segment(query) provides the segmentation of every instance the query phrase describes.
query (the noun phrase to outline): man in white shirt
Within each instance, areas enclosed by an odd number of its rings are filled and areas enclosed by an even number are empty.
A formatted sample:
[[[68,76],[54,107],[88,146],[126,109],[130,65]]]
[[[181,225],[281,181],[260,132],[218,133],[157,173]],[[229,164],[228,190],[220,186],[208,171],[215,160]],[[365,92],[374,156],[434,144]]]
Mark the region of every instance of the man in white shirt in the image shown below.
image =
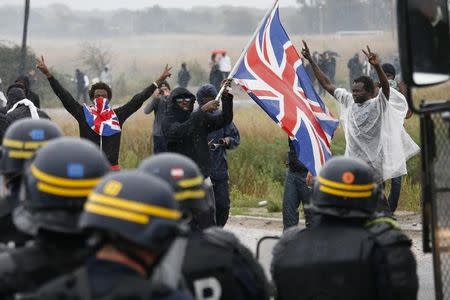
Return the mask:
[[[340,113],[340,118],[344,127],[346,143],[345,155],[351,157],[356,157],[365,161],[374,171],[376,175],[376,181],[380,183],[384,181],[384,166],[386,159],[385,155],[391,155],[386,152],[385,141],[387,138],[384,132],[383,121],[389,110],[389,106],[388,102],[390,95],[390,88],[388,79],[381,66],[379,57],[367,47],[367,52],[363,50],[369,62],[377,72],[381,88],[376,94],[375,84],[369,76],[361,76],[353,80],[351,93],[345,89],[336,87],[325,74],[324,74],[313,60],[306,42],[303,41],[304,45],[302,52],[303,56],[310,62],[315,76],[322,87],[336,99],[339,103]],[[387,202],[385,198],[381,204],[386,212],[390,213],[387,207]]]
[[[219,62],[219,68],[220,70],[223,74],[223,78],[228,78],[228,76],[231,71],[232,66],[231,65],[231,60],[229,56],[228,56],[226,52],[224,52]]]

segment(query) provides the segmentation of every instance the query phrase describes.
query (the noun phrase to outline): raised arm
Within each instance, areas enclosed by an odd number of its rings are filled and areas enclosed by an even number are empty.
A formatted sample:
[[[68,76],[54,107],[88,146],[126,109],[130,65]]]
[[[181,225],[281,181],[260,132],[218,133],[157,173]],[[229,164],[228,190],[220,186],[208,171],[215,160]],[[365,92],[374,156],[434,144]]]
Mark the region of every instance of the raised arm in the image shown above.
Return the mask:
[[[37,58],[37,63],[36,68],[46,76],[49,82],[52,89],[56,95],[61,101],[65,109],[73,116],[78,120],[82,117],[83,113],[82,107],[65,88],[61,86],[59,82],[55,79],[48,69],[45,63],[44,57],[42,56],[39,58]]]
[[[389,100],[390,92],[390,87],[388,79],[386,75],[381,66],[381,62],[379,56],[375,53],[371,52],[371,51],[368,45],[367,48],[367,52],[363,49],[362,51],[366,56],[370,64],[373,66],[377,73],[382,90],[382,91],[385,96],[387,100]]]
[[[222,85],[226,85],[221,97],[222,107],[222,112],[217,115],[207,114],[206,119],[207,117],[206,123],[208,133],[219,129],[231,123],[233,119],[233,95],[228,92],[230,88],[231,84],[231,79],[225,79],[222,83]],[[219,105],[219,101],[213,100],[203,105],[201,108],[204,112],[211,112],[216,111]]]
[[[307,44],[303,39],[302,41],[304,46],[302,50],[302,54],[306,60],[310,63],[315,76],[317,79],[319,83],[326,91],[332,95],[334,95],[334,91],[336,90],[336,87],[330,80],[322,71],[315,62],[312,58],[310,51]]]
[[[150,86],[146,87],[143,91],[135,95],[129,102],[118,108],[114,110],[118,117],[120,122],[122,123],[130,116],[139,109],[142,105],[154,92],[163,81],[167,78],[171,76],[171,69],[173,68],[166,65],[164,70],[160,77],[154,82]]]

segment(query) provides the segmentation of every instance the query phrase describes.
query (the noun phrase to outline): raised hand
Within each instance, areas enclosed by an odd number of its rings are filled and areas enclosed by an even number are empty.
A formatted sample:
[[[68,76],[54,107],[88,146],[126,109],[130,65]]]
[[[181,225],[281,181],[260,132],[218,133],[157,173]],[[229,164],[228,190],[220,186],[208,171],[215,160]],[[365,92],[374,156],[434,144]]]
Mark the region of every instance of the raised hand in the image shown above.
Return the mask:
[[[221,84],[221,86],[224,86],[224,89],[222,94],[223,94],[227,95],[231,89],[231,87],[232,79],[224,79]]]
[[[169,66],[167,63],[163,71],[163,72],[157,80],[156,79],[156,84],[159,86],[162,82],[172,75],[171,73],[172,67],[169,67]]]
[[[217,100],[213,100],[208,102],[201,107],[201,110],[204,112],[212,112],[218,109],[220,105],[220,102]]]
[[[367,53],[363,48],[362,51],[364,53],[368,60],[370,64],[374,66],[379,65],[381,64],[379,56],[375,53],[373,53],[369,47],[368,45],[367,48]]]
[[[44,57],[41,54],[41,57],[36,59],[37,61],[37,63],[36,68],[41,72],[48,77],[50,76],[50,73],[45,63]]]
[[[302,42],[304,46],[305,47],[303,47],[301,52],[304,58],[311,62],[312,61],[312,57],[308,46],[306,42],[303,39]]]

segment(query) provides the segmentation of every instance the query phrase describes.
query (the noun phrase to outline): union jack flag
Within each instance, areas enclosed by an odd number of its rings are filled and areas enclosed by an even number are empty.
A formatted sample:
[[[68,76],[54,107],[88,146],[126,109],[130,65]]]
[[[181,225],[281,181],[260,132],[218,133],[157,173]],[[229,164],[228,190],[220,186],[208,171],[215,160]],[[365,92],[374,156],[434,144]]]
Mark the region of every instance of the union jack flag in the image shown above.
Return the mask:
[[[109,108],[109,100],[102,97],[99,97],[93,100],[94,104],[90,106],[83,104],[83,110],[86,122],[92,130],[101,136],[111,136],[121,132],[121,127],[117,116],[113,109]]]
[[[299,159],[315,177],[323,164],[331,157],[330,143],[338,122],[331,114],[322,100],[316,92],[306,72],[300,56],[291,42],[280,21],[278,4],[276,4],[270,14],[268,14],[243,57],[242,61],[235,68],[236,72],[231,76],[248,94],[289,136],[293,142]]]

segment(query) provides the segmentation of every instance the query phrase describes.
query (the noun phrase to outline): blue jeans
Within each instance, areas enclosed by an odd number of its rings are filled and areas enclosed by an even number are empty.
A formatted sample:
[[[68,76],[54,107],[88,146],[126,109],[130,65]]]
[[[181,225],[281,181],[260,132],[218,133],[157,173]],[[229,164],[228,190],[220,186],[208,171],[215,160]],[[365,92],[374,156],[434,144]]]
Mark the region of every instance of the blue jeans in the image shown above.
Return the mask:
[[[223,180],[212,180],[214,191],[215,202],[216,212],[216,220],[217,226],[224,227],[228,219],[229,215],[230,206],[229,187],[229,183],[227,178]]]
[[[402,177],[400,176],[401,177],[392,178],[391,181],[391,187],[388,199],[389,208],[393,214],[397,208],[400,195]]]
[[[285,230],[293,226],[297,226],[299,222],[299,208],[300,204],[303,204],[304,213],[305,217],[305,221],[306,227],[310,226],[312,222],[312,215],[310,211],[305,209],[305,205],[309,204],[311,194],[312,190],[307,186],[306,181],[306,172],[293,172],[288,170],[286,174],[283,199],[283,226]]]

